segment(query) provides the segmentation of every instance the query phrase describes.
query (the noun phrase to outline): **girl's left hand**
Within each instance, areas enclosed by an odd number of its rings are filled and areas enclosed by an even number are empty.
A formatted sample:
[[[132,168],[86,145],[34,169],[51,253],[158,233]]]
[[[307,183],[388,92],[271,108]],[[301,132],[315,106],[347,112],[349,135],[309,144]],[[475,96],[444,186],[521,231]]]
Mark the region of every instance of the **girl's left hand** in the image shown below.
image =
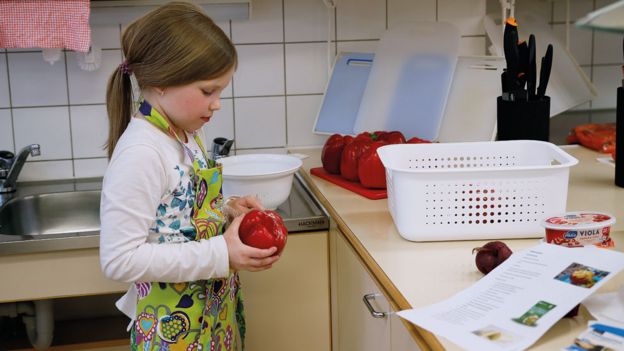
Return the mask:
[[[227,201],[224,206],[223,211],[229,221],[234,218],[246,213],[253,209],[264,210],[260,200],[254,196],[244,196],[242,197],[238,197],[232,198]]]

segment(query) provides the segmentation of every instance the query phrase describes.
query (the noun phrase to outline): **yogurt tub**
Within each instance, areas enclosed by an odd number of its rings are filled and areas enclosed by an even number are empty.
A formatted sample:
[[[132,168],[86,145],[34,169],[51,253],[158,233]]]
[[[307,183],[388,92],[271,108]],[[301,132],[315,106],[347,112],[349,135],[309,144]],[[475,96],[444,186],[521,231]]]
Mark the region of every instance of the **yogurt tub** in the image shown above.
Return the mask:
[[[546,230],[546,242],[569,247],[580,247],[594,245],[601,247],[608,248],[614,247],[614,244],[610,237],[610,228],[616,221],[612,215],[606,213],[586,211],[579,211],[577,212],[568,212],[564,214],[548,218],[542,221],[542,225]]]

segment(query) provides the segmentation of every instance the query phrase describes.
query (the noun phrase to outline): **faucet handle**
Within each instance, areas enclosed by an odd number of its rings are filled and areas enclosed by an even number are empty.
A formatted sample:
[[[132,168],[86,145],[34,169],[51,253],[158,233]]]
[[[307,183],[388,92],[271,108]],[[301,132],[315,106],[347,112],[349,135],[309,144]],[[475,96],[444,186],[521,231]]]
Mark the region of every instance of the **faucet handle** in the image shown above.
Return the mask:
[[[4,151],[0,151],[0,179],[4,179],[8,176],[8,172],[12,165],[15,158],[15,154],[9,151],[3,150]]]
[[[32,144],[30,145],[31,151],[31,156],[40,156],[41,154],[40,145],[38,144]]]

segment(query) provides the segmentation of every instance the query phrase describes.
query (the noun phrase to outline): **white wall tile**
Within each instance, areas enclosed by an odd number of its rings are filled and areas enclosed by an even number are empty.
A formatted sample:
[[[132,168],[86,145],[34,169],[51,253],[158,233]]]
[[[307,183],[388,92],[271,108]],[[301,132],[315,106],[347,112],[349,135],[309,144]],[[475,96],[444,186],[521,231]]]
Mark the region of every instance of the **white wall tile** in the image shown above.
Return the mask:
[[[621,65],[614,65],[612,66],[598,66],[593,68],[593,82],[598,92],[598,96],[592,100],[592,109],[615,109],[616,105],[617,87],[621,86],[622,80],[621,69]]]
[[[283,41],[282,4],[282,0],[254,0],[253,5],[252,12],[249,20],[239,21],[232,21],[232,39],[234,43],[274,43]]]
[[[284,75],[283,44],[269,45],[241,45],[237,47],[239,58],[239,64],[238,69],[234,76],[234,96],[241,96],[275,95],[284,94]]]
[[[7,65],[6,56],[5,52],[1,52],[0,55],[0,108],[5,107],[10,107],[9,88],[9,82],[7,72]]]
[[[13,131],[12,123],[11,118],[11,111],[8,109],[0,109],[0,150],[5,150],[9,151],[14,152]]]
[[[288,121],[287,126],[288,146],[310,146],[314,145],[319,146],[323,145],[328,136],[315,134],[312,131],[320,106],[322,99],[322,95],[309,95],[307,96],[291,96],[287,97],[287,115]]]
[[[243,98],[235,99],[234,103],[235,119],[235,128],[236,148],[282,147],[286,144],[285,97],[262,97],[260,98]]]
[[[554,8],[553,9],[553,20],[557,22],[566,21],[566,4],[569,3],[570,7],[570,21],[573,22],[582,17],[593,10],[593,1],[553,1]]]
[[[43,60],[41,53],[8,53],[8,61],[11,90],[11,95],[13,107],[30,106],[66,105],[68,101],[67,96],[67,90],[65,64],[65,59],[63,54],[60,60],[51,65]]]
[[[15,146],[17,150],[29,144],[40,144],[41,148],[41,155],[36,158],[40,160],[68,159],[72,157],[70,140],[70,132],[68,107],[21,108],[13,109],[13,118],[15,137]]]
[[[387,0],[388,12],[388,27],[392,28],[394,24],[404,21],[412,21],[423,20],[436,21],[436,0],[421,0],[417,1],[411,0]]]
[[[109,78],[115,68],[122,62],[121,57],[121,50],[102,50],[102,57],[101,66],[97,69],[93,71],[85,71],[80,68],[78,62],[78,56],[84,54],[73,52],[68,53],[68,68],[69,100],[71,104],[105,103],[107,84]]]
[[[339,0],[337,3],[337,36],[338,40],[371,39],[380,39],[386,28],[386,5],[385,0]]]
[[[327,82],[328,71],[327,52],[328,48],[326,43],[308,43],[304,44],[286,44],[286,90],[287,94],[301,94],[320,93],[324,92]]]
[[[486,41],[485,37],[462,37],[460,40],[459,55],[468,56],[474,55],[475,56],[484,56],[486,53]]]
[[[297,0],[284,0],[285,24],[285,38],[286,42],[301,41],[326,41],[330,35],[333,40],[333,35],[334,29],[334,9],[329,9],[324,5],[323,1]]]
[[[205,124],[202,128],[205,138],[204,145],[209,153],[210,151],[213,139],[217,137],[224,137],[228,139],[234,139],[234,129],[233,106],[232,99],[221,99],[221,109],[213,114],[213,116],[209,122]]]
[[[80,159],[74,160],[74,172],[75,178],[84,178],[103,177],[105,173],[106,169],[108,165],[108,160],[105,156],[104,158],[84,159]]]
[[[105,157],[107,154],[103,148],[107,141],[109,129],[107,113],[105,105],[89,105],[85,106],[71,106],[70,111],[73,154],[75,158]]]
[[[456,25],[462,35],[476,35],[485,33],[483,26],[483,19],[485,12],[485,0],[438,0],[438,20],[449,22]]]
[[[379,40],[372,40],[370,41],[357,41],[343,42],[339,42],[337,46],[338,48],[338,52],[351,52],[370,53],[374,53],[379,45]]]
[[[100,48],[113,49],[121,49],[120,24],[111,24],[109,25],[97,25],[91,26],[91,40],[93,45]]]
[[[61,161],[48,161],[26,162],[18,178],[18,181],[41,181],[45,180],[68,179],[73,178],[72,160],[63,160]]]
[[[590,49],[592,46],[592,31],[577,28],[570,24],[570,38],[569,49],[572,55],[580,65],[587,65],[591,64],[591,58],[592,52]],[[562,45],[565,45],[566,39],[566,26],[563,24],[556,24],[552,26],[554,35],[561,41]],[[537,48],[545,51],[546,48]],[[541,57],[539,50],[538,52],[538,57]]]
[[[623,34],[619,33],[600,32],[596,30],[594,38],[594,64],[622,64],[624,59],[623,57],[622,46]]]

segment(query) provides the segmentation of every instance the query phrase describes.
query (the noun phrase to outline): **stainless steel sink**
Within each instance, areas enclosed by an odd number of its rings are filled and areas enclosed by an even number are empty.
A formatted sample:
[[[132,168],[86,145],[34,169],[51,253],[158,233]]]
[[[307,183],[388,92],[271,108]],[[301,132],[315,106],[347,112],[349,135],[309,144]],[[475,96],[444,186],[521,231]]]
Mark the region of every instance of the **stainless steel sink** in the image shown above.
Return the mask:
[[[70,233],[74,235],[81,233],[99,231],[100,226],[99,213],[100,191],[78,191],[72,192],[44,194],[13,198],[4,205],[0,211],[0,234],[11,235],[39,235],[62,234]]]
[[[99,207],[101,190],[101,177],[92,179],[52,181],[21,183],[16,192],[11,194],[0,194],[0,255],[4,255],[50,251],[58,251],[74,249],[97,248],[99,244],[100,223],[99,218]]]

